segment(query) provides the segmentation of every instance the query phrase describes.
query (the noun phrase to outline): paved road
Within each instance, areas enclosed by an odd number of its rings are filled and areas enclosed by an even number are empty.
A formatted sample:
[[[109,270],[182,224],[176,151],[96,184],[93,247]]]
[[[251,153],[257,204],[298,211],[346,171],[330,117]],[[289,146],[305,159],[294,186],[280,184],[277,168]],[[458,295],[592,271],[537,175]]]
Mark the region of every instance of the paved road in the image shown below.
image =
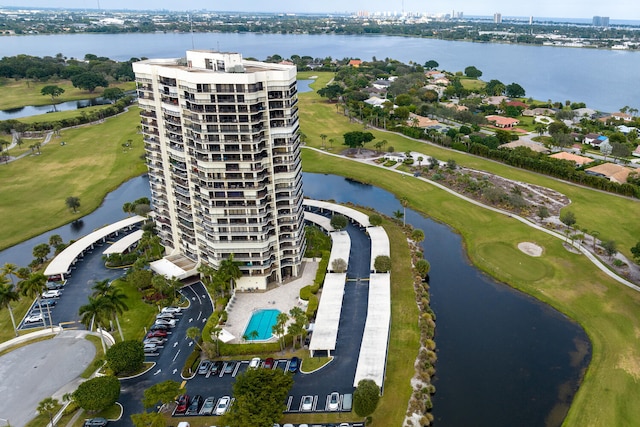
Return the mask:
[[[30,420],[37,415],[35,409],[40,401],[45,398],[51,396],[63,386],[78,377],[94,358],[96,351],[92,342],[82,338],[77,338],[75,332],[63,333],[54,338],[39,342],[20,348],[0,357],[0,417],[10,420],[13,427],[22,427]]]

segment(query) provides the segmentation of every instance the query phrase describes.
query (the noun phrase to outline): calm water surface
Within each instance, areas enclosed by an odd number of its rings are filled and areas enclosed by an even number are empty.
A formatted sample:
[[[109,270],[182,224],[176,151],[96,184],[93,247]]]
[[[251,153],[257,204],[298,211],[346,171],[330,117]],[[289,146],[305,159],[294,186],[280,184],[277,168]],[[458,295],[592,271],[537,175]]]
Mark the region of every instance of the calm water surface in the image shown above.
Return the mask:
[[[424,253],[430,264],[431,305],[437,316],[436,339],[438,348],[437,377],[435,381],[437,392],[433,399],[436,426],[457,427],[560,426],[584,370],[590,359],[590,344],[583,330],[560,313],[536,300],[486,276],[470,264],[463,250],[460,237],[445,225],[430,220],[407,208],[406,222],[425,232]],[[304,178],[304,192],[307,197],[353,203],[371,207],[389,216],[402,207],[394,195],[378,188],[353,182],[338,176],[305,173]]]
[[[395,59],[405,62],[414,61],[421,64],[434,58],[444,70],[461,71],[472,64],[483,72],[482,80],[498,79],[507,85],[515,81],[525,88],[528,96],[542,100],[585,102],[590,108],[611,112],[627,105],[640,109],[640,86],[636,83],[640,64],[640,52],[481,43],[384,36],[301,35],[200,33],[193,34],[155,33],[151,34],[76,34],[3,37],[0,52],[2,56],[25,54],[40,56],[53,56],[60,53],[68,57],[83,58],[87,52],[120,60],[133,58],[184,57],[185,51],[191,48],[241,52],[245,57],[264,59],[269,55],[278,54],[285,57],[295,54],[323,58],[328,56],[338,59],[353,57],[369,60],[373,57]]]
[[[12,109],[0,110],[0,120],[18,119],[19,118],[27,117],[60,111],[74,110],[84,108],[89,106],[102,105],[109,103],[101,98],[94,98],[85,100],[71,101],[54,104],[38,106],[26,106]]]

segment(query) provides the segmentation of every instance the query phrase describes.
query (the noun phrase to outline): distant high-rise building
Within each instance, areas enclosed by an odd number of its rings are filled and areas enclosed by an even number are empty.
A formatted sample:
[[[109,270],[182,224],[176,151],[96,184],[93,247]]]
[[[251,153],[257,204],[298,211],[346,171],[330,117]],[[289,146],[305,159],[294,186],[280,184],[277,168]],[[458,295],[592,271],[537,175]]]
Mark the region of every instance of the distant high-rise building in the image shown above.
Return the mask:
[[[533,16],[530,16],[529,21],[529,25],[532,25],[533,23]]]
[[[592,21],[592,25],[598,27],[608,27],[609,25],[609,17],[599,16],[594,16]]]
[[[494,13],[494,18],[493,16],[494,23],[499,24],[503,23],[502,22],[502,18],[501,13]]]
[[[152,197],[153,215],[159,234],[168,256],[165,260],[191,274],[196,273],[197,265],[203,263],[215,268],[233,255],[243,275],[236,285],[241,289],[266,288],[269,282],[281,282],[286,278],[300,274],[305,245],[302,202],[302,175],[298,118],[296,66],[244,60],[240,54],[197,50],[188,50],[185,59],[149,59],[132,64],[136,79]]]

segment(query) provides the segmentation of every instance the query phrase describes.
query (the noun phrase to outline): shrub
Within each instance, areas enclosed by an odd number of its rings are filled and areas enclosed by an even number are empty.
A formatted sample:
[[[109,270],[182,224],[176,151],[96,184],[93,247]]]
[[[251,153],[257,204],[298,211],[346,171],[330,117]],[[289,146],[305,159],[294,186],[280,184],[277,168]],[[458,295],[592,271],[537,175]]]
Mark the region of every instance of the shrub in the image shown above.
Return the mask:
[[[333,228],[337,230],[341,230],[347,227],[348,223],[348,219],[343,215],[337,214],[332,216],[330,223]]]
[[[380,390],[377,384],[372,380],[366,379],[360,381],[356,389],[353,394],[353,408],[357,415],[361,417],[366,417],[373,413],[377,406],[380,395]]]
[[[78,404],[82,408],[89,411],[101,411],[113,405],[117,400],[120,394],[120,382],[115,376],[103,376],[94,378],[80,384],[77,389],[73,394],[73,398]]]
[[[391,270],[391,260],[389,256],[383,255],[379,255],[381,256],[377,256],[374,262],[374,267],[377,272],[387,272]]]
[[[300,299],[305,300],[303,301],[308,301],[312,293],[311,292],[311,287],[312,286],[308,285],[300,289]]]
[[[125,341],[116,343],[106,351],[106,359],[109,367],[115,375],[122,373],[127,373],[134,372],[140,369],[143,365],[145,358],[142,341]]]
[[[372,226],[378,226],[382,224],[382,217],[378,214],[373,214],[369,216],[369,221]]]
[[[332,262],[332,266],[331,266],[333,271],[339,273],[343,273],[345,272],[347,268],[347,264],[345,260],[341,258],[337,258]]]
[[[306,314],[309,319],[311,319],[315,318],[319,303],[319,299],[318,298],[315,294],[311,294],[309,300],[307,307]]]

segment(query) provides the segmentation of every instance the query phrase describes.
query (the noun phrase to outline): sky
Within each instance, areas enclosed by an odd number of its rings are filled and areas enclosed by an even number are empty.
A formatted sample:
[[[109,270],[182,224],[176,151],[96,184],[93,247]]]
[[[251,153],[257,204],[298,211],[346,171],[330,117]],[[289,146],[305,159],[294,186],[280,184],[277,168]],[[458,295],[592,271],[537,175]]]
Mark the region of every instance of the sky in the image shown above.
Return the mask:
[[[324,0],[320,1],[278,0],[177,0],[0,0],[0,6],[33,7],[89,8],[114,9],[149,10],[165,9],[175,11],[197,10],[201,9],[223,11],[302,13],[331,12],[353,12],[364,10],[371,12],[380,11],[443,13],[462,12],[466,15],[492,15],[497,12],[505,16],[564,17],[562,18],[591,18],[596,15],[619,19],[635,20],[640,18],[640,6],[636,0],[622,0],[611,3],[600,0],[548,0],[526,1],[500,0],[368,0]]]

